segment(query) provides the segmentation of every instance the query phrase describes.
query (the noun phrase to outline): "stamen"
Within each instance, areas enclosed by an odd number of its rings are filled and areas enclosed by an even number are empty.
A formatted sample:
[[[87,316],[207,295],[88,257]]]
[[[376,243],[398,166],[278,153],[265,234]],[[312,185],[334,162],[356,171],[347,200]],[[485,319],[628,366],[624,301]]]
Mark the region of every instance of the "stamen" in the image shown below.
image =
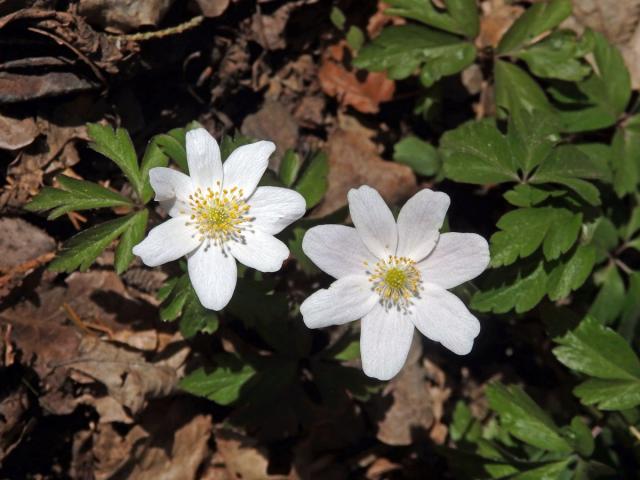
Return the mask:
[[[418,297],[422,288],[422,281],[420,272],[415,266],[415,261],[405,257],[390,256],[386,259],[379,260],[375,265],[372,271],[367,271],[372,288],[380,297],[382,305],[387,309],[394,308],[405,311],[412,305],[414,298]]]
[[[244,241],[243,231],[247,229],[253,218],[248,215],[250,207],[243,199],[244,195],[243,189],[235,187],[230,190],[214,191],[209,187],[204,191],[199,187],[189,198],[189,205],[191,209],[190,219],[197,229],[203,242],[207,240],[214,245],[221,246],[229,240]]]

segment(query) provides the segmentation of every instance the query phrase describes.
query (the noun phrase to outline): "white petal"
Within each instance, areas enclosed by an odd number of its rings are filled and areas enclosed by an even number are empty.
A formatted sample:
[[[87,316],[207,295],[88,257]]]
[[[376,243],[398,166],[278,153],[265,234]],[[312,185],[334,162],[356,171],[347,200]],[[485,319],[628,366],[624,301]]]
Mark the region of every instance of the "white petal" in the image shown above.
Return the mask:
[[[319,328],[331,325],[339,325],[362,318],[374,308],[380,298],[372,292],[366,276],[362,275],[350,275],[334,281],[328,289],[321,289],[310,296],[301,304],[300,309],[305,325],[310,328]]]
[[[378,192],[374,189],[366,185],[356,189],[351,189],[348,194],[349,208],[352,220],[363,242],[372,253],[380,258],[395,255],[398,237],[396,223],[392,213]]]
[[[470,233],[456,233],[452,232],[440,235],[438,242],[429,256],[418,264],[423,280],[438,285],[443,288],[450,289],[474,278],[481,274],[487,267],[490,261],[489,248],[487,241],[479,235]]]
[[[244,242],[236,241],[229,241],[227,245],[230,252],[238,261],[247,266],[262,272],[273,272],[277,271],[281,268],[282,264],[289,256],[289,250],[285,244],[273,236],[258,230],[243,232]]]
[[[199,128],[186,132],[186,146],[189,174],[195,184],[202,188],[214,188],[218,182],[222,182],[223,171],[219,146],[215,139],[203,128]]]
[[[185,216],[189,216],[191,213],[191,208],[189,204],[185,201],[181,200],[177,198],[171,198],[173,199],[163,200],[159,202],[161,208],[166,212],[172,217]]]
[[[268,165],[269,158],[275,149],[274,143],[267,141],[260,141],[251,144],[240,146],[232,152],[224,163],[224,181],[223,185],[225,189],[230,189],[236,187],[243,190],[243,195],[246,199],[253,193]]]
[[[421,260],[431,252],[437,242],[440,229],[444,221],[447,210],[450,204],[449,196],[442,192],[435,192],[425,188],[408,200],[399,213],[397,222],[398,234],[398,244],[397,255],[408,257],[416,261]]]
[[[305,254],[322,270],[335,278],[343,277],[347,275],[362,274],[376,263],[377,259],[365,246],[355,228],[342,225],[321,225],[312,228],[307,231],[303,239],[302,248]]]
[[[360,346],[363,370],[366,375],[382,380],[388,380],[395,376],[402,368],[406,360],[413,336],[414,326],[409,315],[395,309],[387,310],[378,303],[371,312],[364,317],[361,323],[361,329]]]
[[[221,248],[211,245],[204,244],[188,258],[188,272],[193,287],[202,305],[206,308],[218,311],[224,308],[232,297],[237,281],[237,269],[235,259],[229,254],[223,252]]]
[[[149,170],[150,183],[155,193],[155,201],[163,201],[178,198],[182,200],[188,200],[189,195],[193,193],[194,187],[191,178],[183,173],[173,169],[162,167],[156,167]]]
[[[253,227],[270,234],[275,235],[281,231],[289,225],[303,216],[306,210],[306,203],[303,196],[290,189],[267,186],[257,188],[247,203],[250,206],[249,215],[255,219],[252,223]]]
[[[432,340],[439,342],[453,352],[459,355],[466,355],[472,350],[474,340],[480,332],[480,324],[477,318],[469,312],[467,308],[461,300],[453,294],[434,284],[425,283],[421,299],[415,306],[412,317],[415,325],[421,333]]]
[[[189,253],[198,247],[200,243],[198,232],[191,226],[187,225],[189,218],[181,215],[180,217],[172,218],[150,230],[146,238],[141,242],[132,248],[133,253],[141,258],[141,259],[147,266],[154,267],[179,258]]]

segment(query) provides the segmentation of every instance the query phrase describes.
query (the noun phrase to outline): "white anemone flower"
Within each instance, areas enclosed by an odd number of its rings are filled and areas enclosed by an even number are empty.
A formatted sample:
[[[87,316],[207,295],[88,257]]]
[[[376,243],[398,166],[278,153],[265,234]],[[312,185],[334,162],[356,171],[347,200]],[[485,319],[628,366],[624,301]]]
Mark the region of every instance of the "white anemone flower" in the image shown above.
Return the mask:
[[[302,247],[307,256],[321,269],[336,279],[328,289],[319,290],[306,299],[300,308],[305,324],[310,328],[320,328],[361,319],[360,346],[363,370],[369,376],[386,381],[397,374],[405,363],[415,328],[424,335],[460,355],[469,353],[480,330],[480,323],[459,298],[447,290],[474,278],[485,270],[490,260],[488,245],[483,237],[470,233],[439,233],[450,203],[448,195],[426,189],[417,193],[402,208],[396,220],[378,192],[366,185],[348,192],[350,214],[355,228],[342,225],[322,225],[311,228],[304,237]]]
[[[218,144],[205,129],[200,128],[186,133],[186,146],[189,176],[173,169],[159,167],[150,170],[150,182],[156,194],[155,198],[172,218],[150,230],[146,238],[132,249],[147,266],[157,266],[187,255],[189,278],[203,307],[218,311],[226,306],[232,297],[237,281],[236,261],[262,272],[278,271],[289,254],[287,246],[273,236],[304,215],[306,207],[305,200],[299,193],[289,189],[268,186],[256,187],[268,166],[268,160],[276,146],[270,141],[261,141],[239,147],[232,152],[223,165]]]

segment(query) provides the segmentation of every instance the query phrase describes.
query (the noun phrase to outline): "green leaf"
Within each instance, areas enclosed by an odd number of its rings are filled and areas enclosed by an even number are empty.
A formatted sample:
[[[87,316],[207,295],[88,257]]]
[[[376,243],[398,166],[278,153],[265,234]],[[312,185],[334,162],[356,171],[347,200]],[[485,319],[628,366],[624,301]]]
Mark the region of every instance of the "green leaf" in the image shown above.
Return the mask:
[[[190,288],[190,293],[187,297],[186,303],[182,311],[179,325],[180,331],[184,338],[188,339],[200,332],[211,334],[217,330],[219,325],[219,320],[217,312],[204,308],[201,304],[194,291]]]
[[[365,35],[361,29],[353,25],[351,25],[348,30],[346,35],[346,39],[349,46],[355,51],[360,50],[365,41]]]
[[[625,288],[623,280],[618,269],[615,264],[610,264],[605,270],[601,278],[602,285],[594,301],[589,310],[589,314],[604,325],[610,324],[618,317],[622,310],[625,297]]]
[[[532,169],[536,167],[547,158],[555,145],[560,139],[559,135],[560,125],[555,116],[547,112],[541,111],[530,112],[526,109],[516,104],[512,104],[513,110],[509,112],[509,127],[507,136],[512,156],[519,165],[525,176],[528,176]]]
[[[576,90],[568,89],[564,98],[566,106],[562,107],[559,114],[566,132],[579,132],[604,128],[615,124],[620,116],[625,111],[631,95],[631,85],[630,76],[620,52],[614,45],[610,44],[602,34],[593,32],[595,67],[594,72],[585,80],[576,85]]]
[[[636,206],[632,211],[629,221],[626,226],[624,235],[624,239],[627,240],[631,239],[640,229],[640,206]]]
[[[440,161],[437,149],[433,145],[414,136],[408,136],[403,139],[394,145],[394,149],[393,158],[396,162],[404,164],[412,168],[413,171],[420,175],[427,176],[433,176],[440,170]]]
[[[417,69],[421,68],[421,80],[424,86],[430,86],[442,77],[455,74],[467,67],[474,61],[476,52],[472,44],[452,35],[416,25],[388,26],[373,41],[362,48],[353,62],[355,67],[375,71],[387,70],[387,75],[392,79],[404,79],[415,73]]]
[[[505,313],[514,309],[518,313],[526,312],[536,306],[542,299],[547,292],[547,274],[541,262],[532,270],[518,269],[514,278],[508,277],[501,272],[497,272],[498,281],[491,287],[475,294],[471,303],[472,308],[481,312]]]
[[[329,165],[327,155],[323,152],[317,152],[310,160],[301,177],[294,189],[305,198],[306,204],[306,208],[310,209],[317,205],[322,199],[328,187],[328,182],[327,178],[329,171]]]
[[[475,0],[444,0],[446,12],[436,7],[431,0],[389,0],[385,2],[391,6],[384,11],[389,15],[396,15],[420,21],[436,28],[469,37],[474,37],[478,34],[479,28],[479,21],[478,8]]]
[[[454,410],[452,420],[449,426],[449,433],[453,441],[457,442],[463,439],[473,421],[473,417],[470,408],[462,401],[457,401]]]
[[[486,392],[490,407],[500,415],[500,425],[513,436],[530,445],[549,451],[565,453],[571,452],[571,447],[562,436],[559,429],[548,414],[539,407],[524,391],[521,387],[515,385],[505,386],[497,382],[489,385]]]
[[[153,137],[152,142],[157,145],[165,154],[179,166],[182,171],[188,174],[188,167],[186,151],[185,136],[185,129],[179,128],[170,131],[166,134],[160,134]]]
[[[542,163],[530,179],[530,183],[537,184],[551,183],[563,185],[574,191],[586,201],[595,206],[600,204],[600,195],[598,190],[592,183],[585,180],[604,180],[608,174],[606,166],[584,153],[579,149],[571,145],[562,145],[555,148],[551,154]]]
[[[225,135],[222,139],[220,143],[221,157],[224,162],[234,150],[241,146],[249,144],[253,142],[253,139],[240,133],[236,132],[233,136]]]
[[[491,263],[494,267],[508,265],[514,262],[519,258],[524,258],[532,254],[542,245],[545,257],[549,260],[554,260],[571,248],[577,239],[582,223],[582,215],[574,213],[564,208],[544,207],[542,208],[523,208],[511,211],[501,217],[497,224],[501,231],[495,233],[491,238]]]
[[[302,163],[300,157],[294,150],[288,149],[285,153],[280,164],[279,170],[278,172],[279,178],[283,185],[287,187],[291,187],[297,179]]]
[[[578,41],[576,33],[572,31],[564,30],[555,32],[543,40],[528,48],[519,52],[516,56],[525,61],[533,74],[539,77],[557,79],[566,81],[577,82],[583,80],[591,71],[591,66],[581,58],[593,48],[593,36],[588,34],[583,37],[583,41]]]
[[[68,212],[99,208],[125,206],[131,207],[132,203],[129,199],[115,192],[94,183],[82,180],[78,180],[64,175],[58,175],[57,180],[62,188],[44,187],[32,201],[23,208],[31,212],[51,210],[47,218],[52,220]]]
[[[558,461],[550,462],[542,466],[531,469],[528,469],[517,474],[507,478],[510,480],[560,480],[568,477],[562,475],[569,473],[569,466],[573,460],[572,458]]]
[[[518,184],[511,190],[504,193],[503,196],[508,202],[517,207],[532,207],[539,204],[548,198],[553,197],[559,197],[564,195],[565,191],[551,190],[543,190],[537,187],[534,187],[528,184]]]
[[[637,191],[638,182],[640,181],[640,115],[636,115],[625,121],[623,126],[617,128],[616,132],[612,141],[612,146],[611,165],[613,173],[613,184],[616,194],[620,197]]]
[[[577,289],[585,283],[594,267],[596,253],[594,245],[580,245],[566,262],[562,261],[549,273],[548,282],[548,296],[553,301],[565,298],[573,291]]]
[[[513,64],[500,60],[496,60],[494,67],[495,85],[496,105],[507,111],[513,111],[518,108],[523,108],[531,112],[535,111],[555,113],[543,90],[529,74],[519,67]]]
[[[346,18],[344,14],[341,9],[334,5],[331,10],[330,15],[330,19],[333,25],[340,30],[342,30],[345,28]]]
[[[578,452],[581,456],[586,457],[592,456],[595,446],[594,438],[590,429],[580,417],[574,417],[571,422],[570,427],[566,428],[564,433],[568,440],[572,443],[574,450]]]
[[[489,119],[478,121],[472,121],[465,123],[454,130],[447,131],[441,138],[440,151],[446,176],[452,180],[459,182],[481,184],[519,181],[517,170],[512,159],[509,145],[507,140],[496,127],[494,121]]]
[[[289,240],[288,244],[291,254],[296,260],[300,268],[308,275],[313,275],[319,273],[320,271],[316,265],[309,259],[302,249],[302,242],[307,229],[298,227],[293,228],[293,237]]]
[[[144,209],[134,214],[129,223],[127,228],[122,235],[115,253],[114,266],[117,274],[121,274],[127,269],[134,257],[132,248],[143,240],[148,219],[148,210]]]
[[[77,234],[66,242],[57,256],[49,266],[50,270],[70,273],[74,270],[78,269],[82,271],[86,270],[100,254],[113,241],[121,235],[137,221],[136,214],[133,213],[128,215],[93,226]]]
[[[191,294],[191,287],[189,278],[187,274],[183,274],[176,282],[167,296],[167,298],[163,300],[163,305],[160,311],[160,318],[164,321],[173,321],[181,316],[184,307]]]
[[[630,342],[632,342],[637,331],[638,322],[640,319],[640,272],[634,272],[629,275],[629,283],[625,299],[623,305],[620,323],[618,327],[618,332],[626,339]]]
[[[141,165],[141,175],[144,182],[141,201],[145,204],[149,202],[154,197],[154,192],[151,186],[150,181],[149,173],[152,168],[161,167],[166,167],[168,164],[168,158],[163,152],[156,142],[152,141],[148,144],[143,157]]]
[[[142,197],[142,192],[144,183],[138,166],[138,162],[136,152],[128,132],[122,128],[113,129],[109,126],[97,124],[88,124],[87,128],[89,135],[93,141],[89,146],[95,151],[111,159],[123,172],[139,197]]]
[[[190,373],[180,381],[180,388],[191,394],[207,398],[221,405],[229,405],[238,400],[242,388],[256,373],[253,368],[234,355],[228,354],[219,354],[214,357],[216,367],[212,370],[208,371],[204,368],[200,368]]]
[[[572,13],[572,5],[570,0],[550,0],[547,2],[538,2],[533,5],[523,14],[519,17],[502,37],[496,51],[499,54],[509,54],[528,44],[541,34],[556,27]]]
[[[598,408],[607,410],[632,408],[640,403],[640,361],[628,343],[616,332],[602,325],[597,319],[587,316],[576,329],[555,340],[560,346],[554,348],[553,352],[560,362],[571,369],[595,378],[586,381],[575,389],[574,393],[587,405],[596,404]]]

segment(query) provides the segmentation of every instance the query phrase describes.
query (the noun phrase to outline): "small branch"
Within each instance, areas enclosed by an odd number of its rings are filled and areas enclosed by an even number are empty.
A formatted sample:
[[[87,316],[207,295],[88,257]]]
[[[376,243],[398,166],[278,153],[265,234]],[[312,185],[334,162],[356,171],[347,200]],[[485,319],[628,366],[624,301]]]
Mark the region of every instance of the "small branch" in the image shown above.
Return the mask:
[[[149,32],[130,34],[114,35],[116,38],[129,41],[143,41],[161,38],[182,33],[198,26],[203,22],[205,16],[199,15],[181,24],[175,26],[160,30]]]

